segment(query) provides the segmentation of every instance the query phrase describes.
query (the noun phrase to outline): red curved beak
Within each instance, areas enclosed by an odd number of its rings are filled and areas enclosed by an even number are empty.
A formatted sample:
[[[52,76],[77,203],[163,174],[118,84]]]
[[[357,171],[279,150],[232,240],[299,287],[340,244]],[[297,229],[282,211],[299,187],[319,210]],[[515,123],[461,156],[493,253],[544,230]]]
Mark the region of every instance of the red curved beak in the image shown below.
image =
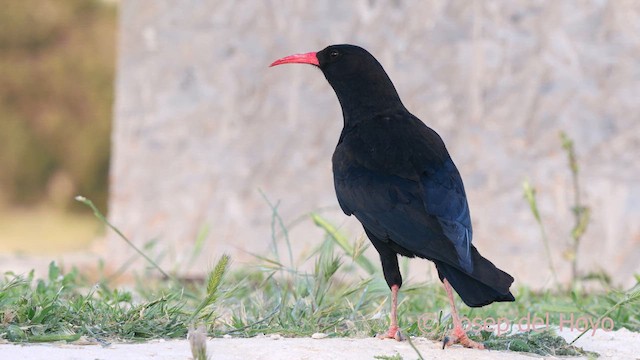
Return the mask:
[[[273,62],[270,66],[271,67],[278,65],[290,63],[300,63],[311,64],[319,67],[319,62],[315,52],[310,52],[303,54],[297,54],[284,57]]]

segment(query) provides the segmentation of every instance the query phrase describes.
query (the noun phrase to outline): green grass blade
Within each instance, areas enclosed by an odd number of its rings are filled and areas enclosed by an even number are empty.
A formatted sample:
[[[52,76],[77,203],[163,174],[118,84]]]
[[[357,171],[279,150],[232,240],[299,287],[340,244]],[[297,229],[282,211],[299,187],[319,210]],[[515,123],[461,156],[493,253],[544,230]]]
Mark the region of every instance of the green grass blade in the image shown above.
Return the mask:
[[[362,256],[362,251],[355,252],[356,250],[348,241],[346,236],[341,233],[331,224],[327,220],[315,213],[311,213],[310,215],[314,223],[325,231],[335,243],[341,247],[346,253],[354,259],[356,263],[370,275],[376,273],[376,267],[366,257]]]
[[[130,241],[120,230],[109,222],[106,218],[97,208],[92,201],[82,196],[76,196],[75,199],[80,202],[90,207],[93,211],[95,216],[102,222],[114,231],[131,247],[148,262],[160,272],[164,277],[170,279],[174,278],[167,273],[154,261],[150,258]]]

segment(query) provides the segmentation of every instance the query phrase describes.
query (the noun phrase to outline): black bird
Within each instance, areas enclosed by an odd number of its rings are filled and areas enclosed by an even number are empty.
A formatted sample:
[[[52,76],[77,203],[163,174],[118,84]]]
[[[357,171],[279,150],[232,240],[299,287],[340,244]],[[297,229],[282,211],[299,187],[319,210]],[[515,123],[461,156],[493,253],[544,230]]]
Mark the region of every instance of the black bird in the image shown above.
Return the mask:
[[[461,177],[440,136],[405,108],[393,84],[379,62],[365,49],[352,45],[332,45],[320,51],[288,56],[273,62],[271,66],[289,63],[304,63],[314,65],[320,69],[335,92],[342,107],[344,126],[332,159],[335,189],[339,203],[345,214],[355,216],[362,224],[367,235],[379,254],[385,279],[392,292],[391,327],[383,337],[402,339],[397,323],[397,295],[402,282],[397,255],[425,258],[434,262],[451,304],[454,327],[451,336],[446,337],[443,346],[459,343],[467,347],[483,348],[483,344],[478,344],[467,337],[456,312],[451,286],[469,307],[480,307],[499,301],[515,301],[509,289],[513,278],[480,255],[472,243],[472,227],[466,195]]]

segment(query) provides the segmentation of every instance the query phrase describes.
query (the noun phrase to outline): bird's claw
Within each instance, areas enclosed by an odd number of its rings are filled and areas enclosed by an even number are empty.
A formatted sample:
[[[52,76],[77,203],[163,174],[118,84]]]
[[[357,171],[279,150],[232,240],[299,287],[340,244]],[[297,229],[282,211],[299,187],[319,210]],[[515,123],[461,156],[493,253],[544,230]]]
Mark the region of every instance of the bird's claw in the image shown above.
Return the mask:
[[[400,330],[398,326],[394,327],[392,325],[386,333],[377,335],[378,339],[394,339],[398,341],[404,341],[405,339]]]
[[[449,336],[445,336],[443,340],[443,344],[442,349],[455,344],[459,344],[463,346],[463,347],[476,349],[483,350],[485,349],[484,344],[476,342],[471,340],[463,330],[461,334],[453,334]]]

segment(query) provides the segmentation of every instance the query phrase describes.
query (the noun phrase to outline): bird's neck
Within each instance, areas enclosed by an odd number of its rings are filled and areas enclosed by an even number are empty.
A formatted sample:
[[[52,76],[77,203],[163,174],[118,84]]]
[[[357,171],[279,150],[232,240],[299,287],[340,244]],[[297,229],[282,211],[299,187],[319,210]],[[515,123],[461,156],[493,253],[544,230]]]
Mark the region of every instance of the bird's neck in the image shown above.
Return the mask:
[[[344,120],[344,126],[347,127],[373,117],[378,114],[399,108],[404,107],[395,88],[385,73],[384,78],[372,79],[361,79],[345,78],[332,83],[342,108]]]

